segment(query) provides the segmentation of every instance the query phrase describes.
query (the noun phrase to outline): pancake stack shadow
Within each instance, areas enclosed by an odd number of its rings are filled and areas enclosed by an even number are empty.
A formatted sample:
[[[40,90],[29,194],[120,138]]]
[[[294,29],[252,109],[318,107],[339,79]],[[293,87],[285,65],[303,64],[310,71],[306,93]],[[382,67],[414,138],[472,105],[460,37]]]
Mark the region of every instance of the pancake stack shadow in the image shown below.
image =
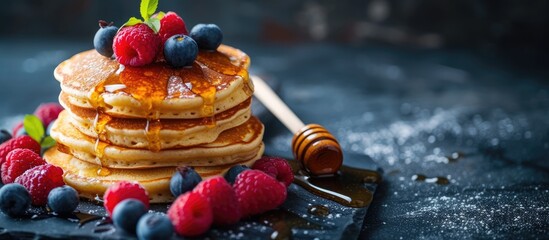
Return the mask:
[[[189,67],[174,69],[161,61],[144,67],[124,67],[115,60],[101,56],[93,50],[82,52],[63,62],[56,68],[54,75],[61,85],[60,102],[65,108],[51,129],[51,135],[57,142],[57,146],[47,151],[43,157],[50,163],[63,168],[65,182],[78,190],[81,196],[92,199],[103,194],[110,185],[121,180],[136,181],[143,185],[148,192],[152,202],[168,202],[174,199],[169,190],[169,181],[177,166],[192,166],[204,178],[223,173],[236,164],[252,165],[263,153],[263,124],[251,114],[253,87],[248,75],[249,57],[238,49],[223,45],[216,51],[201,51],[193,65]]]

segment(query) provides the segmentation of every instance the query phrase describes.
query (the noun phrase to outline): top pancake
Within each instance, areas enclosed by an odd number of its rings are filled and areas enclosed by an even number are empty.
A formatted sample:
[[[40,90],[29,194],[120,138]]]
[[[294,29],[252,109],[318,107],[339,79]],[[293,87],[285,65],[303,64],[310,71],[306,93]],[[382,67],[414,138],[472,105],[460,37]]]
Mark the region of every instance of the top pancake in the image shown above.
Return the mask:
[[[217,51],[200,51],[192,66],[181,68],[173,68],[164,62],[159,62],[141,67],[126,67],[120,64],[116,60],[99,55],[94,49],[77,54],[59,65],[55,70],[54,75],[61,84],[62,91],[66,93],[71,104],[80,107],[94,109],[101,108],[106,113],[121,117],[190,119],[207,117],[233,107],[248,99],[253,94],[253,87],[248,75],[250,60],[246,54],[237,49],[222,44]]]

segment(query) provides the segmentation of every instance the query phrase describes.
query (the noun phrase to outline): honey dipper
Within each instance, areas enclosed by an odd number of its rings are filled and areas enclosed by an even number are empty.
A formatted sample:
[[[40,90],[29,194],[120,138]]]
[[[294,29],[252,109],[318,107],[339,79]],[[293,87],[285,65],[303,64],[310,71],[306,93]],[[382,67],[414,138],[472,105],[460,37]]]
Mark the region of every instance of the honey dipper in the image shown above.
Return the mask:
[[[335,137],[327,130],[322,126],[318,124],[311,124],[305,125],[262,79],[257,76],[250,76],[255,86],[254,95],[264,106],[294,134],[291,146],[294,157],[300,164],[303,169],[313,175],[327,175],[334,174],[338,171],[342,164],[343,156],[341,148]]]

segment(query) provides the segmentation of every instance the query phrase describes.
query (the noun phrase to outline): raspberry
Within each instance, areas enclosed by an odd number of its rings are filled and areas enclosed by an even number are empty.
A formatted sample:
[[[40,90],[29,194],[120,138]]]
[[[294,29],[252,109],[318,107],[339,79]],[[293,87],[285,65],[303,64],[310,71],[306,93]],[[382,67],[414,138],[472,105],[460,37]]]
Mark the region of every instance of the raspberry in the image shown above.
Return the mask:
[[[213,215],[210,203],[207,197],[196,192],[187,192],[177,198],[169,209],[167,213],[177,233],[182,236],[197,236],[206,232],[210,227],[213,221]]]
[[[197,185],[193,191],[200,193],[208,198],[213,211],[213,223],[218,226],[236,224],[240,219],[240,211],[238,201],[235,192],[229,183],[221,176],[217,176],[203,181]]]
[[[42,122],[44,127],[47,128],[51,122],[58,118],[58,116],[64,109],[61,105],[57,103],[52,102],[50,103],[46,103],[40,104],[37,108],[34,113]]]
[[[160,29],[158,33],[159,37],[160,35],[162,46],[166,41],[167,39],[174,35],[181,34],[188,35],[188,33],[184,20],[180,17],[174,12],[168,12],[160,21]]]
[[[22,174],[27,170],[40,165],[46,164],[46,162],[36,153],[31,150],[27,149],[15,149],[8,154],[4,163],[1,165],[2,181],[4,184],[13,183],[16,178]]]
[[[273,157],[264,156],[260,160],[256,161],[252,167],[254,169],[262,171],[270,175],[275,178],[279,181],[284,183],[287,187],[291,184],[294,178],[293,174],[292,169],[286,160],[282,158],[278,157]]]
[[[143,202],[147,209],[149,208],[149,199],[148,194],[144,188],[140,184],[136,182],[120,181],[110,186],[106,191],[103,197],[104,201],[104,206],[111,217],[114,209],[117,204],[122,201],[129,198],[133,198]]]
[[[249,216],[265,212],[274,209],[283,203],[286,199],[287,193],[285,185],[274,178],[258,170],[247,170],[238,175],[234,185],[234,187],[239,203],[242,216]]]
[[[20,184],[24,186],[29,192],[32,198],[32,204],[34,205],[41,206],[46,204],[49,192],[53,189],[61,186],[65,185],[63,178],[63,170],[56,166],[49,164],[44,164],[32,168],[26,171],[21,175],[15,179],[15,182]]]
[[[125,27],[120,30],[115,37],[113,46],[114,52],[119,63],[135,67],[149,64],[153,62],[160,48],[161,40],[159,36],[155,34],[153,30],[144,24],[140,24],[132,26]]]
[[[14,138],[13,138],[4,143],[0,145],[0,166],[4,163],[6,155],[13,150],[18,148],[22,148],[29,149],[38,154],[40,154],[41,150],[41,148],[40,144],[30,137],[31,136],[24,135]]]
[[[27,135],[25,129],[24,130],[24,125],[23,121],[21,121],[13,127],[12,132],[12,136],[15,137],[25,135]]]

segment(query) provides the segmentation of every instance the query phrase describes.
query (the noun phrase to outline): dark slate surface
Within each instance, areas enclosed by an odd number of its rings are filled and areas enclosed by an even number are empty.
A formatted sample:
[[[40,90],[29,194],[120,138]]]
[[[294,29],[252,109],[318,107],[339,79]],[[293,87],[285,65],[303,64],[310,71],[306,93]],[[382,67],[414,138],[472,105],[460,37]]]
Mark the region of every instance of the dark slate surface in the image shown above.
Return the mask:
[[[522,69],[501,60],[481,57],[472,52],[449,50],[424,51],[375,46],[356,48],[331,45],[272,46],[239,43],[234,44],[251,54],[253,70],[266,79],[277,79],[281,84],[281,94],[304,121],[322,123],[337,136],[346,152],[358,154],[347,162],[363,166],[370,156],[385,171],[384,180],[377,190],[374,200],[366,215],[360,238],[387,239],[540,238],[549,236],[549,162],[546,155],[549,151],[549,96],[548,71],[543,69]],[[52,68],[61,60],[80,50],[86,49],[90,45],[59,41],[51,41],[39,45],[16,41],[0,42],[0,78],[2,83],[0,111],[3,126],[14,124],[14,116],[29,112],[40,102],[55,100],[59,90],[51,75]],[[266,127],[267,153],[288,156],[291,134],[275,121],[270,121]],[[412,180],[416,174],[449,179],[449,184],[443,185]],[[455,161],[451,155],[461,156]]]

